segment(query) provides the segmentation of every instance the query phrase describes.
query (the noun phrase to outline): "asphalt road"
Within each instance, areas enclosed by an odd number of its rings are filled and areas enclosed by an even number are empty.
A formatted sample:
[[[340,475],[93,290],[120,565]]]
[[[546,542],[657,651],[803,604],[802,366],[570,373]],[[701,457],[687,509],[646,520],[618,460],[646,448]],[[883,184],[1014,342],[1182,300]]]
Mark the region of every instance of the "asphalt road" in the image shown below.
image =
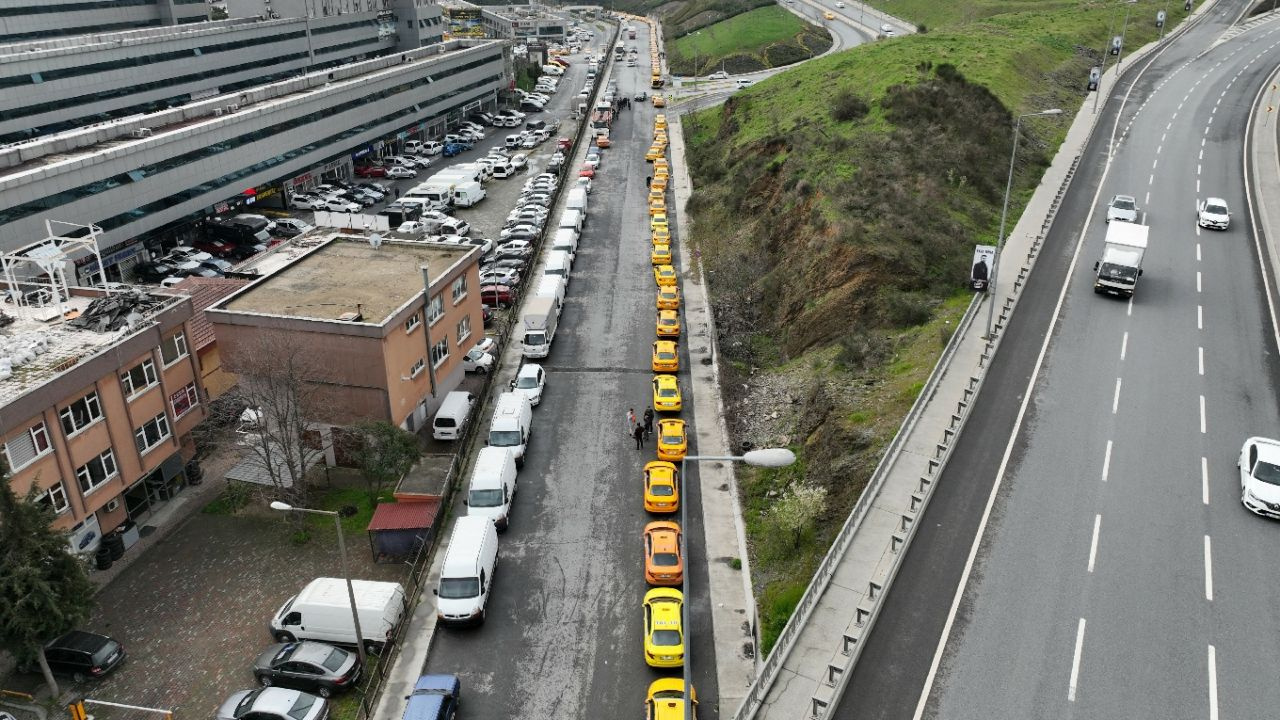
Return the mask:
[[[463,681],[467,717],[608,717],[639,714],[650,681],[679,672],[650,670],[643,661],[641,600],[646,589],[642,571],[641,530],[649,518],[642,508],[641,467],[655,457],[652,442],[641,452],[625,434],[625,413],[630,406],[640,414],[650,401],[650,355],[655,323],[655,287],[650,265],[644,153],[652,137],[653,108],[639,104],[621,112],[611,131],[613,146],[604,153],[553,350],[543,364],[548,369],[548,385],[540,405],[535,409],[533,438],[522,470],[510,529],[500,539],[501,571],[497,574],[487,622],[478,629],[438,629],[425,671],[460,673]],[[700,698],[699,717],[717,718],[715,668],[710,636],[710,608],[701,592],[691,607],[694,684]],[[706,588],[706,567],[698,527],[685,528],[690,542],[688,564],[695,586]],[[648,85],[647,67],[627,68],[614,62],[621,97],[631,97]],[[573,95],[581,80],[581,55],[576,55],[564,88],[553,104]],[[701,515],[701,497],[686,495],[691,521]],[[648,46],[643,25],[634,44]]]
[[[1280,27],[1270,23],[1210,49],[1244,4],[1227,1],[1188,30],[1135,82],[1132,68],[1111,98],[994,365],[967,431],[955,451],[836,715],[842,718],[912,718],[965,563],[1064,280],[1069,290],[1016,441],[924,715],[937,718],[1212,717],[1270,716],[1280,696],[1273,683],[1257,683],[1258,669],[1277,666],[1277,591],[1268,565],[1280,547],[1276,524],[1254,517],[1240,506],[1234,459],[1244,436],[1273,433],[1277,423],[1275,348],[1245,206],[1240,162],[1247,107],[1280,54]],[[1106,234],[1100,208],[1113,193],[1135,194],[1152,229],[1144,276],[1132,304],[1093,295],[1090,269]],[[1232,229],[1222,234],[1195,230],[1194,200],[1211,194],[1225,197],[1235,210]],[[1103,174],[1115,107],[1132,82],[1112,165]],[[1074,273],[1066,272],[1081,232],[1084,246]]]

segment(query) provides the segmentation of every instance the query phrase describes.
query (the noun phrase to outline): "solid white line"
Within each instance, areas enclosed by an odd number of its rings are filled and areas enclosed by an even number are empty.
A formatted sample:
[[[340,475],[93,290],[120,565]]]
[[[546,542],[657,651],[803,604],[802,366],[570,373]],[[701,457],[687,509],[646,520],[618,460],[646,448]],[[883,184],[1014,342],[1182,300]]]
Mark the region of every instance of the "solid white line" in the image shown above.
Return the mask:
[[[1122,347],[1120,353],[1120,360],[1123,361],[1125,360],[1127,350],[1128,332],[1124,331],[1122,339]]]
[[[1204,542],[1205,581],[1205,592],[1206,600],[1212,602],[1213,600],[1212,559],[1211,554],[1211,540],[1209,535],[1204,535]]]
[[[1218,710],[1218,698],[1216,668],[1216,651],[1214,645],[1208,645],[1208,673],[1209,695],[1209,716],[1210,720],[1218,720],[1219,715]]]
[[[1109,475],[1109,468],[1113,444],[1111,440],[1108,440],[1106,446],[1101,478],[1103,483],[1107,482]]]
[[[1201,271],[1196,271],[1196,284],[1198,293],[1202,292],[1202,275]]]
[[[1088,560],[1088,572],[1091,573],[1094,571],[1098,542],[1100,529],[1101,515],[1096,514]]]
[[[1202,501],[1205,506],[1209,505],[1209,478],[1208,473],[1207,458],[1202,456],[1201,460],[1202,480]]]
[[[1198,351],[1198,374],[1202,376],[1205,374],[1204,369],[1204,348],[1199,346]]]
[[[1205,400],[1204,395],[1200,395],[1200,431],[1202,434],[1206,434],[1206,423]]]
[[[1203,330],[1203,310],[1202,306],[1198,305],[1197,308],[1197,328]]]
[[[1086,625],[1086,620],[1080,617],[1078,627],[1071,672],[1069,684],[1068,699],[1071,703],[1075,701],[1077,685],[1082,652],[1082,647]]]
[[[1116,381],[1115,389],[1113,399],[1112,413],[1116,415],[1118,408],[1118,401],[1120,393],[1122,379],[1118,377]]]

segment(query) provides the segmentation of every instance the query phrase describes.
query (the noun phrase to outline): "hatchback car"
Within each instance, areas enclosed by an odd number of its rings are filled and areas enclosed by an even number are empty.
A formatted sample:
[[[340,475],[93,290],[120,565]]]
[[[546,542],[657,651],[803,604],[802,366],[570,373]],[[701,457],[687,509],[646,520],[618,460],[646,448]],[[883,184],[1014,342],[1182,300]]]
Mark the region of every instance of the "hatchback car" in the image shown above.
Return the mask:
[[[666,461],[678,461],[684,458],[687,452],[687,438],[684,420],[676,419],[664,419],[659,421],[657,451],[658,459]]]
[[[656,373],[673,373],[678,371],[679,365],[677,346],[674,341],[666,340],[658,340],[653,343],[651,362],[651,369]]]
[[[651,667],[664,668],[674,668],[683,666],[684,650],[684,640],[681,621],[683,600],[683,594],[678,589],[661,587],[649,590],[644,597],[644,654],[646,663]]]
[[[1226,201],[1220,198],[1211,197],[1197,204],[1197,224],[1202,228],[1225,230],[1229,228],[1230,215]]]
[[[684,720],[686,696],[684,680],[680,678],[662,678],[652,682],[647,690],[645,720]],[[696,694],[691,688],[689,694],[688,701],[692,702],[696,708],[697,703]]]
[[[675,268],[671,265],[657,265],[653,269],[655,280],[658,286],[673,286],[677,284],[677,274]]]
[[[655,521],[647,524],[643,532],[645,575],[646,582],[654,585],[667,586],[677,586],[683,584],[683,561],[681,551],[681,531],[678,523],[667,521]]]
[[[270,645],[255,661],[254,675],[262,686],[279,686],[308,691],[327,698],[335,693],[351,689],[357,682],[362,673],[357,654],[322,643],[305,641]]]
[[[254,690],[237,692],[228,698],[218,709],[215,716],[217,720],[301,720],[326,720],[329,713],[327,701],[319,697],[296,690],[276,687],[264,687]]]
[[[1248,438],[1242,447],[1238,461],[1241,490],[1241,501],[1247,509],[1261,516],[1280,519],[1280,441],[1259,437]]]
[[[531,406],[536,406],[540,403],[541,397],[545,388],[546,376],[542,366],[536,363],[525,363],[520,368],[515,379],[510,382],[510,389],[514,392],[522,394],[529,399]]]
[[[1116,194],[1108,205],[1105,220],[1108,224],[1113,220],[1129,222],[1138,222],[1138,211],[1135,198],[1132,196]]]
[[[647,463],[643,468],[644,482],[644,507],[646,511],[656,513],[673,513],[679,510],[679,474],[675,464],[659,460]]]
[[[118,667],[127,658],[123,645],[110,637],[82,630],[73,630],[46,644],[44,648],[45,658],[53,674],[70,677],[76,682],[102,678]],[[23,665],[24,671],[39,672],[39,668],[33,660],[30,666]]]
[[[657,374],[652,381],[652,401],[654,409],[660,412],[679,412],[682,408],[682,396],[676,376],[669,374]]]

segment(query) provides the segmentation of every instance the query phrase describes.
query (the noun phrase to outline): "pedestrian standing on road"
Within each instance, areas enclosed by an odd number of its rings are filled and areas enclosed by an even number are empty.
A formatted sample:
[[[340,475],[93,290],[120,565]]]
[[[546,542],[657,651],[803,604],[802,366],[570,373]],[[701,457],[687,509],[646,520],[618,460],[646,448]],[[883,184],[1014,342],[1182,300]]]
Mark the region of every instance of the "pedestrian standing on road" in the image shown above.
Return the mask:
[[[645,183],[646,181],[646,188],[649,188],[651,184],[652,178],[651,176],[646,176]]]
[[[645,428],[641,425],[637,424],[634,428],[633,432],[633,436],[636,442],[636,449],[643,449],[645,434]]]
[[[394,196],[397,200],[400,196],[400,190],[397,186],[394,189]]]
[[[646,436],[652,436],[653,424],[654,412],[652,407],[650,405],[645,411],[643,415],[643,425]]]
[[[637,423],[637,419],[633,408],[629,408],[627,415],[627,432],[629,436],[633,434]]]

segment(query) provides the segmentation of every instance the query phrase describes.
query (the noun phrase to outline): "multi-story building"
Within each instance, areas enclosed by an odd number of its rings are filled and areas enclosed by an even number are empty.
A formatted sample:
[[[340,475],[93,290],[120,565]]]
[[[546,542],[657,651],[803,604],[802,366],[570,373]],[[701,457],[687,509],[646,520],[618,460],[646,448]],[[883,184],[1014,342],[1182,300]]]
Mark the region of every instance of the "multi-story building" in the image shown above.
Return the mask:
[[[27,288],[8,287],[19,302],[3,305],[4,334],[0,340],[0,452],[9,468],[9,482],[20,496],[35,488],[39,501],[50,505],[58,517],[54,526],[72,531],[71,543],[78,550],[93,550],[101,537],[129,519],[141,521],[186,487],[185,466],[195,452],[189,433],[204,418],[205,408],[197,363],[189,345],[187,323],[192,314],[190,298],[178,295],[122,293],[101,301],[103,290],[64,287],[50,300],[47,289],[33,291],[46,297],[43,305],[27,303],[33,299]]]
[[[297,353],[315,359],[303,379],[320,387],[316,416],[307,419],[323,427],[345,427],[364,420],[386,420],[412,431],[422,427],[448,391],[456,389],[463,377],[462,357],[484,336],[478,268],[479,250],[477,246],[395,241],[377,242],[364,237],[337,236],[205,311],[214,328],[224,366],[234,372],[251,374],[265,351]]]
[[[561,42],[565,39],[568,21],[565,16],[552,12],[550,8],[536,4],[514,5],[479,5],[461,0],[448,0],[444,10],[447,31],[450,37],[486,37],[524,42],[537,41],[545,43]]]
[[[355,163],[399,151],[406,140],[439,137],[470,112],[496,106],[498,92],[510,82],[502,43],[493,41],[439,41],[443,32],[439,5],[421,0],[231,0],[229,20],[69,38],[53,38],[0,47],[0,136],[30,138],[0,147],[0,251],[46,239],[46,219],[100,226],[101,266],[87,253],[76,258],[78,284],[131,279],[130,268],[150,254],[198,235],[203,218],[252,203],[284,208],[286,194],[333,177],[351,176]],[[124,12],[134,2],[91,3]]]
[[[43,2],[32,0],[17,0],[0,7],[0,43],[9,43],[31,39],[43,39],[82,34],[176,25],[199,22],[209,19],[206,0],[47,0]]]

